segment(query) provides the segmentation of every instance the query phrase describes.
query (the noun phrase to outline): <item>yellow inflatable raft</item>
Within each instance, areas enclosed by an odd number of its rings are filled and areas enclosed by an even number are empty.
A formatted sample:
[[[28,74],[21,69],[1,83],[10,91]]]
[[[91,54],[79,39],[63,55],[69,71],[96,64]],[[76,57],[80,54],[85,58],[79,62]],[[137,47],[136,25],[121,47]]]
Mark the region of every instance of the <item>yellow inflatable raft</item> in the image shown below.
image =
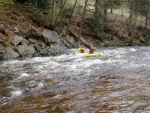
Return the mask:
[[[86,57],[92,57],[98,55],[100,53],[98,51],[94,51],[96,52],[89,54],[91,53],[87,53],[83,54],[85,58]]]

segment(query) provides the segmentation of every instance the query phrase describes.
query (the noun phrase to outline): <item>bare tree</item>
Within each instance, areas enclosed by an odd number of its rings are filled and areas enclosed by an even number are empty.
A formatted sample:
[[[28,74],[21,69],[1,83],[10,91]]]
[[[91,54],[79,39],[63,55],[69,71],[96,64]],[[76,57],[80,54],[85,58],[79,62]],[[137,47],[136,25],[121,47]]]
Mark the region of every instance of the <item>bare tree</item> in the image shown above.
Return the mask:
[[[53,4],[52,7],[53,5],[52,10],[52,25],[54,25],[56,13],[56,4],[55,0],[53,0],[52,3]]]
[[[85,4],[84,9],[82,16],[82,18],[80,24],[79,36],[79,40],[81,37],[82,27],[84,19],[84,17],[86,13],[86,9],[88,1],[89,0],[85,0]]]
[[[73,13],[75,9],[77,2],[77,0],[76,0],[73,7],[69,21],[69,23],[65,36],[66,37],[69,31],[70,26],[72,17],[73,15]]]
[[[148,21],[149,9],[149,5],[148,7],[149,3],[148,0],[147,0],[146,5],[146,10],[145,23],[145,27],[146,29],[148,25]]]
[[[95,1],[95,11],[94,15],[95,19],[94,17],[95,21],[95,25],[94,30],[96,34],[96,35],[99,39],[101,36],[102,31],[103,33],[104,23],[104,14],[103,16],[104,11],[103,13],[104,9],[103,7],[104,1],[96,0]]]
[[[128,36],[131,37],[132,35],[132,34],[131,30],[133,26],[134,14],[135,4],[135,0],[129,0],[130,13],[129,17],[128,26]]]

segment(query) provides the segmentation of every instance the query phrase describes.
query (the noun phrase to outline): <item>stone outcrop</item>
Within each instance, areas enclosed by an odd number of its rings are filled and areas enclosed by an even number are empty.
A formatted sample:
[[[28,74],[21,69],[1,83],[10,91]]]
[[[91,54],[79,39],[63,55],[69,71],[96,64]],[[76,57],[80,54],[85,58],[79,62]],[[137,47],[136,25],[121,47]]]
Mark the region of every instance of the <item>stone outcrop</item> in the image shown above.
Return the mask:
[[[55,43],[60,44],[60,40],[59,35],[55,32],[50,30],[44,29],[44,32],[43,30],[42,34],[44,37],[46,43]]]
[[[1,59],[9,59],[18,58],[19,56],[19,54],[12,49],[13,48],[7,47],[3,50],[6,52],[4,52],[2,57],[4,57]]]
[[[68,48],[72,48],[76,47],[76,44],[73,38],[63,38],[59,37],[58,33],[57,32],[46,29],[42,29],[44,30],[39,32],[36,28],[35,30],[30,30],[32,31],[28,32],[22,36],[16,34],[12,40],[11,45],[11,47],[4,47],[4,49],[0,50],[1,52],[0,58],[1,60],[12,59],[22,57],[26,57],[41,56],[45,56],[49,55],[51,56],[63,54],[67,52]],[[35,32],[30,32],[33,31]],[[2,40],[1,42],[3,42]]]

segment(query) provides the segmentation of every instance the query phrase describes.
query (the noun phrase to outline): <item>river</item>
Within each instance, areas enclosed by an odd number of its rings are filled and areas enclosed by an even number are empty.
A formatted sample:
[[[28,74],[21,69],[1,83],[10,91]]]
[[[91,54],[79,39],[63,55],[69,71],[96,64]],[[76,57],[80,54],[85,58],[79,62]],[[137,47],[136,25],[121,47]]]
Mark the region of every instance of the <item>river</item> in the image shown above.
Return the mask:
[[[132,47],[119,47],[99,48],[99,50],[103,52],[104,56],[99,55],[94,57],[85,57],[81,54],[75,54],[76,49],[71,49],[69,54],[65,54],[60,56],[50,57],[41,57],[29,58],[21,60],[17,59],[15,60],[1,61],[0,64],[0,113],[150,113],[150,47],[130,46]]]

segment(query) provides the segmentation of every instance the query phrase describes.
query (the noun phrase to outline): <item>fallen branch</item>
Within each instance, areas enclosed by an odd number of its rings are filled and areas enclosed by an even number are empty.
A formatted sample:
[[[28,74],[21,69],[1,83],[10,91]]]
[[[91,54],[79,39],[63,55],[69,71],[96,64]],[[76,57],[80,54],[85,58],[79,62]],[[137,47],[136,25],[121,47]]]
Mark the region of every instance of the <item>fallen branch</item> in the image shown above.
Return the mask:
[[[87,48],[90,48],[90,46],[82,37],[78,37],[80,36],[78,35],[74,32],[71,30],[69,30],[70,34],[74,36],[74,37],[79,39],[80,42],[84,44]]]

